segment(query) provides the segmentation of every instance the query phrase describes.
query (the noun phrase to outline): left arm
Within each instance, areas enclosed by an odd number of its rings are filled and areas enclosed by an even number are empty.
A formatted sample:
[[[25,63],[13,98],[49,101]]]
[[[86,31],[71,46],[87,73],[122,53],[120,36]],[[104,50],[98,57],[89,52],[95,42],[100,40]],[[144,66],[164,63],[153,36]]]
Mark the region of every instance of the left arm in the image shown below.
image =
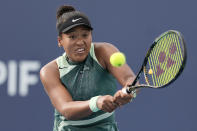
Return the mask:
[[[126,63],[120,67],[113,67],[110,62],[110,56],[114,53],[119,51],[114,45],[106,43],[101,43],[100,45],[99,43],[99,48],[97,48],[97,57],[99,61],[104,67],[105,68],[114,76],[121,85],[121,86],[125,87],[130,84],[132,83],[135,78],[135,75],[132,70],[128,65],[127,63]],[[114,96],[115,100],[115,104],[116,103],[119,105],[123,105],[129,102],[133,97],[133,95],[131,94],[125,94],[120,90],[116,92]]]
[[[110,61],[110,57],[113,53],[118,52],[120,51],[113,45],[108,43],[98,43],[100,44],[96,44],[95,50],[97,58],[104,68],[108,70],[117,80],[121,85],[122,86],[128,85],[129,84],[134,80],[135,76],[135,75],[131,69],[128,65],[127,63],[126,63],[120,67],[115,67],[111,65]]]

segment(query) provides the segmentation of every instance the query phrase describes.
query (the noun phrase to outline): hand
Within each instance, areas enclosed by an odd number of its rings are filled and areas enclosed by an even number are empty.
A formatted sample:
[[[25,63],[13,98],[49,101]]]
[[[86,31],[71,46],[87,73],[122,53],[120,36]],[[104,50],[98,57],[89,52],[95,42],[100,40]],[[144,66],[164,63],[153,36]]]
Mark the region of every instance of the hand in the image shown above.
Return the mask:
[[[119,106],[125,105],[125,104],[129,103],[132,99],[133,98],[135,97],[131,94],[127,94],[122,92],[122,90],[120,90],[116,92],[114,96],[114,103],[115,103]]]
[[[114,111],[118,106],[115,102],[114,104],[114,97],[109,95],[104,95],[106,96],[100,96],[97,101],[97,107],[102,110],[106,112],[109,112],[110,113]]]

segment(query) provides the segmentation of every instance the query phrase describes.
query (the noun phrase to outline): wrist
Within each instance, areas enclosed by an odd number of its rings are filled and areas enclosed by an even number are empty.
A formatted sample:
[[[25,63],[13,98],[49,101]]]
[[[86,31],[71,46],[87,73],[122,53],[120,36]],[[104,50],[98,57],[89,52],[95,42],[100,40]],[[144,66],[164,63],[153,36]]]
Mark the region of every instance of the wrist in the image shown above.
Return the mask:
[[[98,98],[101,96],[94,96],[96,97],[92,97],[89,101],[89,107],[92,112],[96,112],[100,110],[97,105]]]

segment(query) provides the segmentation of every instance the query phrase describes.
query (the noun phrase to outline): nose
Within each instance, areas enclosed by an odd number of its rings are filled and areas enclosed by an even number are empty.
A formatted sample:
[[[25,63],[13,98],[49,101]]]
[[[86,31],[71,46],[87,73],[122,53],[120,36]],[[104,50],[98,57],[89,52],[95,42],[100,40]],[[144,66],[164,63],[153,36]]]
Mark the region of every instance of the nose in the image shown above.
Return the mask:
[[[83,45],[84,43],[84,39],[83,38],[79,38],[76,42],[77,45]]]

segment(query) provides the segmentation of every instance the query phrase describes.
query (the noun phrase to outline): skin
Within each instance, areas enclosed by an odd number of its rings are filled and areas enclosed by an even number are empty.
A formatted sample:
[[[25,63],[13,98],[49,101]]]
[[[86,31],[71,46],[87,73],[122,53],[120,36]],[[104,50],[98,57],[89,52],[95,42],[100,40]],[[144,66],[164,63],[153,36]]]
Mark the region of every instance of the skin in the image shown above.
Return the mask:
[[[89,107],[89,100],[85,101],[73,101],[72,97],[66,88],[62,84],[60,80],[59,71],[57,64],[55,60],[53,60],[41,68],[40,73],[40,78],[45,90],[49,97],[53,106],[63,115],[69,120],[77,120],[88,116],[92,114],[92,112]],[[92,41],[92,32],[86,28],[82,26],[77,26],[69,31],[69,33],[63,34],[60,36],[58,36],[58,46],[63,47],[71,61],[78,62],[84,61],[88,54],[90,50]],[[133,81],[135,76],[133,72],[127,64],[117,68],[112,66],[109,61],[110,57],[113,53],[118,52],[118,49],[111,44],[107,43],[95,43],[95,54],[100,64],[114,76],[123,87],[129,84]],[[130,94],[125,94],[119,89],[114,96],[107,95],[99,97],[97,103],[98,108],[106,112],[112,112],[117,108],[129,102],[134,97]]]

